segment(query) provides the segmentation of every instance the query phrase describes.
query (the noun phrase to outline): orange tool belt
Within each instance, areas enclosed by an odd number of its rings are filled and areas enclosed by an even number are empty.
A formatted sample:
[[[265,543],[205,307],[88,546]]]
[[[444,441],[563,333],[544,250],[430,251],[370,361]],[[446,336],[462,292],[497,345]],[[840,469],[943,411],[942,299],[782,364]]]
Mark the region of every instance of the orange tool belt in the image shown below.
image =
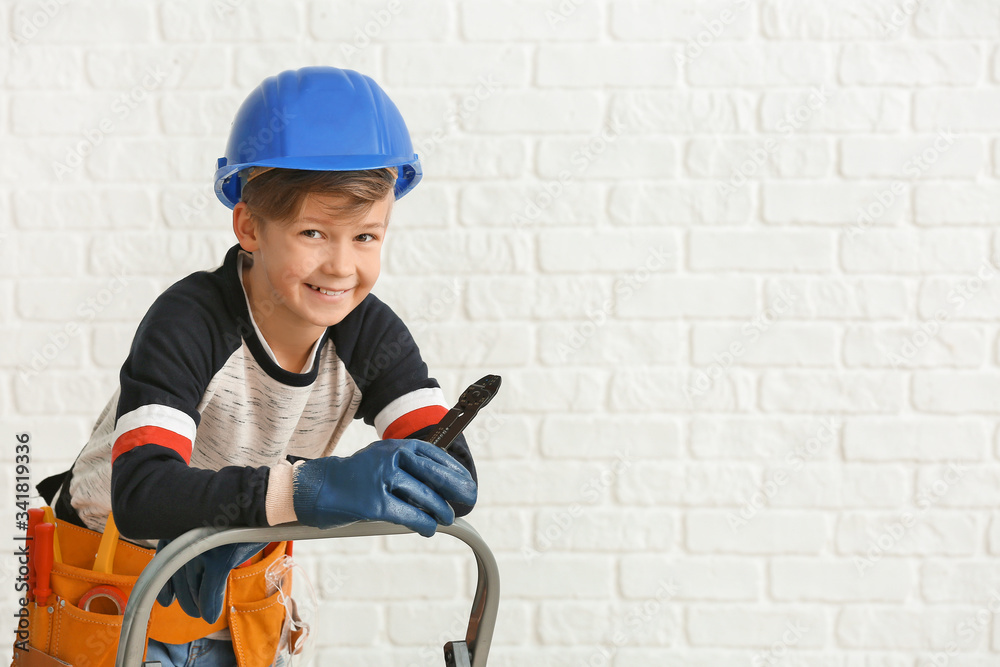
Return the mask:
[[[114,667],[123,615],[88,611],[79,603],[89,590],[103,585],[116,587],[127,598],[142,571],[157,552],[119,539],[111,517],[105,533],[99,533],[52,517],[51,510],[46,507],[47,515],[55,524],[55,559],[52,563],[49,588],[52,592],[44,599],[34,599],[21,609],[13,663],[14,667],[54,666],[66,663],[75,667]],[[290,551],[292,542],[273,542],[229,575],[223,614],[215,624],[187,616],[176,600],[166,608],[154,602],[146,636],[167,644],[181,644],[196,640],[228,627],[231,636],[239,667],[268,667],[274,660],[286,615],[283,599],[291,589],[267,594],[266,570]],[[95,562],[104,559],[107,567],[95,568]],[[284,585],[290,588],[290,578]]]

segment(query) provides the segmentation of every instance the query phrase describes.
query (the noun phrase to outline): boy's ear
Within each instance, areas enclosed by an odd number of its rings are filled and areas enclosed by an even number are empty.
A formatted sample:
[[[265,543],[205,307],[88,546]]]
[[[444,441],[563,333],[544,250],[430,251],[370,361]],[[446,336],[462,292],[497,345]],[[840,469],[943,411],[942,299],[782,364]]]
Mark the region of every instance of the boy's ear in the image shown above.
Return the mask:
[[[245,203],[239,201],[233,209],[233,229],[241,247],[248,252],[253,252],[260,248],[259,237],[259,232],[255,218],[253,217]]]

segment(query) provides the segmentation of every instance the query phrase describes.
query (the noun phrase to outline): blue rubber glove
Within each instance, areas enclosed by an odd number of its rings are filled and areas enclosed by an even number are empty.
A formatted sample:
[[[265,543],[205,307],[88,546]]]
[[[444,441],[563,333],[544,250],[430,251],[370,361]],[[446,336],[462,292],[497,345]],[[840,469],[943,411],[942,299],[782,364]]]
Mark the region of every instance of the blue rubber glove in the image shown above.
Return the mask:
[[[449,525],[455,520],[454,509],[445,501],[452,501],[474,506],[477,496],[477,486],[470,473],[448,453],[437,447],[421,440],[380,440],[349,457],[323,457],[296,465],[293,480],[293,504],[299,523],[324,529],[361,520],[379,520],[403,525],[426,537],[433,535],[438,524]]]
[[[224,603],[227,578],[231,570],[265,548],[268,543],[237,543],[217,547],[198,556],[187,563],[171,577],[158,594],[156,600],[165,607],[171,604],[175,596],[184,612],[191,617],[203,619],[210,623],[216,622],[221,615]],[[170,540],[161,540],[157,546],[157,554],[168,544]]]

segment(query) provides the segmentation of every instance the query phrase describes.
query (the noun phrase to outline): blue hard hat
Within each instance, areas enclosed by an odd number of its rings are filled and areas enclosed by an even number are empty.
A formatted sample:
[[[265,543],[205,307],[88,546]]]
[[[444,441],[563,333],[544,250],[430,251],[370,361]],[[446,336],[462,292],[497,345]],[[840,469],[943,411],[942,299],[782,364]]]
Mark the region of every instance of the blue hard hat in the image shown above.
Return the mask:
[[[325,171],[364,170],[396,166],[398,175],[394,190],[396,200],[413,189],[423,176],[418,156],[414,152],[409,133],[399,110],[377,83],[369,77],[352,70],[321,66],[313,66],[283,72],[264,80],[243,102],[234,119],[224,157],[218,159],[214,190],[220,200],[231,210],[241,199],[240,171],[252,166]]]

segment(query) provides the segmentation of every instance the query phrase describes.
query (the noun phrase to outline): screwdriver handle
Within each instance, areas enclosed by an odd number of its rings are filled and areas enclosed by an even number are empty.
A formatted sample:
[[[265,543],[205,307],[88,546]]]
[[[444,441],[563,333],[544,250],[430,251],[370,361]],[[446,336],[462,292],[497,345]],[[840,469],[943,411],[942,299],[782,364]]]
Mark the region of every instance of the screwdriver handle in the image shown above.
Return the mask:
[[[50,586],[50,576],[53,564],[53,553],[54,523],[41,523],[36,526],[35,533],[37,552],[35,556],[36,564],[36,582],[35,595],[37,604],[44,605],[52,592]]]
[[[32,508],[27,510],[28,516],[27,530],[26,531],[28,558],[28,581],[27,600],[34,600],[34,591],[36,584],[36,571],[35,556],[37,553],[37,546],[35,540],[37,525],[43,522],[44,510],[40,508]]]

